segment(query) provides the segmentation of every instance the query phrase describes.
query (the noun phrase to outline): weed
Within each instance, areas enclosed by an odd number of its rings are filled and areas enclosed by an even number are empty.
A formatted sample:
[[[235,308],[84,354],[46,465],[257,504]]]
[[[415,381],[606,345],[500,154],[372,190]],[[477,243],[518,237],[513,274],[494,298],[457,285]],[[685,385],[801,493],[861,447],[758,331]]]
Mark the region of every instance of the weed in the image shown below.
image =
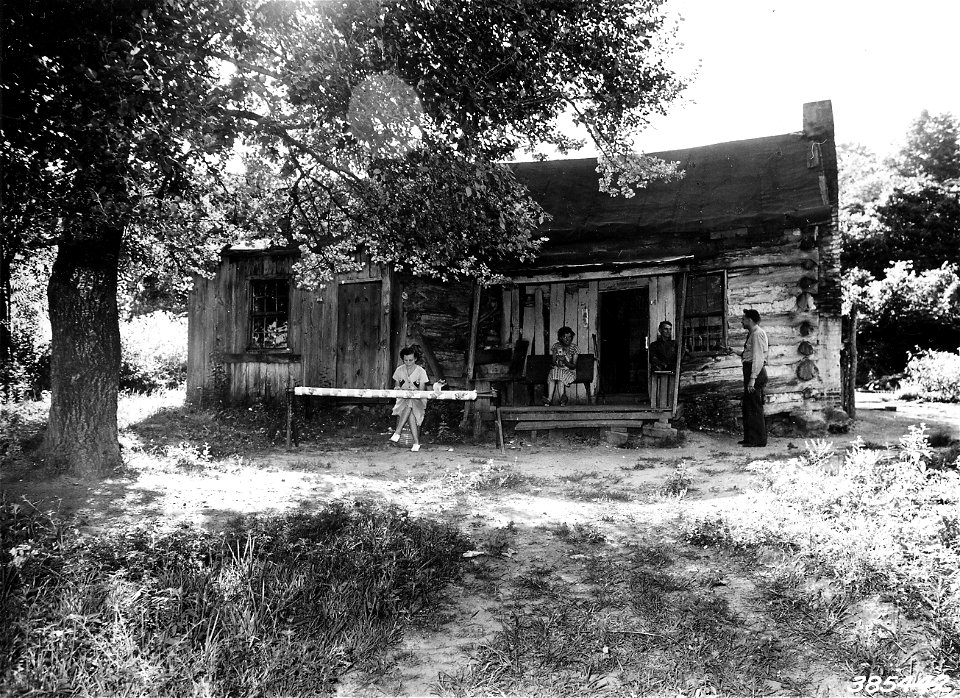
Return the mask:
[[[643,458],[639,458],[635,464],[631,466],[621,466],[621,470],[630,471],[636,471],[656,468],[659,463],[659,461],[655,459]]]
[[[486,491],[504,489],[524,489],[530,486],[542,483],[540,478],[519,473],[510,465],[496,462],[492,459],[486,459],[479,470],[465,472],[460,464],[455,470],[445,469],[441,481],[441,485],[455,491]],[[481,459],[472,459],[472,462]]]
[[[436,523],[415,519],[396,509],[335,505],[320,513],[238,519],[221,536],[186,526],[171,530],[142,526],[121,527],[102,535],[81,536],[30,505],[4,501],[0,513],[5,591],[0,602],[5,621],[0,632],[0,691],[5,694],[58,693],[67,685],[76,696],[153,694],[167,696],[281,694],[329,694],[337,677],[350,667],[376,667],[403,630],[403,619],[429,607],[443,584],[457,575],[466,543],[456,531]]]
[[[662,495],[670,497],[676,497],[681,498],[691,489],[692,481],[687,472],[686,464],[680,463],[674,470],[665,482],[661,490]]]
[[[951,648],[960,647],[960,589],[950,583],[960,571],[956,509],[960,506],[960,473],[950,469],[934,469],[934,450],[928,444],[925,425],[910,427],[897,446],[875,451],[858,439],[840,458],[825,444],[808,444],[808,454],[798,460],[756,463],[752,469],[763,477],[763,489],[751,495],[750,505],[733,515],[717,512],[683,522],[684,535],[694,544],[757,551],[771,547],[793,551],[792,568],[777,580],[779,601],[825,634],[842,623],[849,605],[873,594],[896,600],[903,615],[924,628],[926,656],[912,655],[935,672],[957,668],[957,654]],[[885,640],[863,636],[860,655],[875,665],[881,655],[888,671],[906,656],[902,650],[898,660]],[[824,580],[822,584],[809,584],[810,576]]]

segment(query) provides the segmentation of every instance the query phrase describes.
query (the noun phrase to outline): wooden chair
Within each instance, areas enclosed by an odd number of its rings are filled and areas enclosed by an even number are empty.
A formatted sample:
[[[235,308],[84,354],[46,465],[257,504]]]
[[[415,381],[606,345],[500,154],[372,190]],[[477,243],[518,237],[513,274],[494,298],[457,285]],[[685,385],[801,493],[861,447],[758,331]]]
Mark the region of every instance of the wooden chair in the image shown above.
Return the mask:
[[[534,390],[537,385],[545,385],[552,365],[552,355],[529,355],[527,357],[522,382],[528,386],[528,404],[534,404]],[[582,384],[585,388],[588,404],[592,404],[592,394],[591,390],[595,375],[596,360],[594,354],[578,354],[576,369],[576,377],[573,384]]]

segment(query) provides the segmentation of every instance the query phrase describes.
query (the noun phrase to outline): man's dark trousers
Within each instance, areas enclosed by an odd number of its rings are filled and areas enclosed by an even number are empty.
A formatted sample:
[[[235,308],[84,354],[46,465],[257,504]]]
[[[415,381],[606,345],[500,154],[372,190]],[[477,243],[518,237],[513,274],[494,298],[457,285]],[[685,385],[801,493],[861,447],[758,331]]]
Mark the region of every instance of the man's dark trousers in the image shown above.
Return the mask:
[[[754,392],[750,393],[747,389],[752,368],[752,362],[743,362],[743,371],[744,386],[742,398],[742,417],[744,432],[744,445],[767,446],[767,434],[763,411],[763,404],[764,388],[769,380],[764,366],[755,380]]]

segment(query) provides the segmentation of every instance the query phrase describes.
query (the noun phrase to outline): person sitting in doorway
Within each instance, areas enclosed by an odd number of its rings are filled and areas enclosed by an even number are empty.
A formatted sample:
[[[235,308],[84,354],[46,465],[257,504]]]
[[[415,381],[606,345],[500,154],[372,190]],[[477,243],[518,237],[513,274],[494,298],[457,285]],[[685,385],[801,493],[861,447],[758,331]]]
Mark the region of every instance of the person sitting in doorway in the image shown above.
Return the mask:
[[[567,405],[566,388],[576,380],[576,367],[579,350],[573,343],[575,334],[570,327],[564,326],[558,332],[558,342],[551,346],[552,367],[548,375],[546,389],[547,399],[544,404],[549,406],[556,404],[555,400],[559,399],[559,405]]]
[[[649,358],[651,370],[656,371],[674,371],[676,367],[677,352],[678,350],[677,343],[672,337],[673,325],[668,321],[662,321],[658,327],[658,338],[649,345]]]

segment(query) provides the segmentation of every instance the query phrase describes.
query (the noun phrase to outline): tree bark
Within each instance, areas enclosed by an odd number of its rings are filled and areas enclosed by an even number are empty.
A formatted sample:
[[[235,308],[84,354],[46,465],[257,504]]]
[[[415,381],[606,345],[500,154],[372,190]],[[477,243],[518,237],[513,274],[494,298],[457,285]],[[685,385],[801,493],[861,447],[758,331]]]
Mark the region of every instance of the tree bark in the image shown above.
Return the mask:
[[[10,276],[12,269],[12,253],[5,242],[0,239],[0,384],[2,384],[2,394],[4,401],[8,401],[13,397],[12,386],[13,350],[11,301],[12,289]]]
[[[58,470],[86,476],[105,475],[121,465],[117,420],[117,401],[121,355],[117,301],[118,265],[122,232],[109,228],[100,228],[91,236],[60,243],[48,287],[48,297],[52,335],[51,350],[51,406],[44,446],[45,462]]]

